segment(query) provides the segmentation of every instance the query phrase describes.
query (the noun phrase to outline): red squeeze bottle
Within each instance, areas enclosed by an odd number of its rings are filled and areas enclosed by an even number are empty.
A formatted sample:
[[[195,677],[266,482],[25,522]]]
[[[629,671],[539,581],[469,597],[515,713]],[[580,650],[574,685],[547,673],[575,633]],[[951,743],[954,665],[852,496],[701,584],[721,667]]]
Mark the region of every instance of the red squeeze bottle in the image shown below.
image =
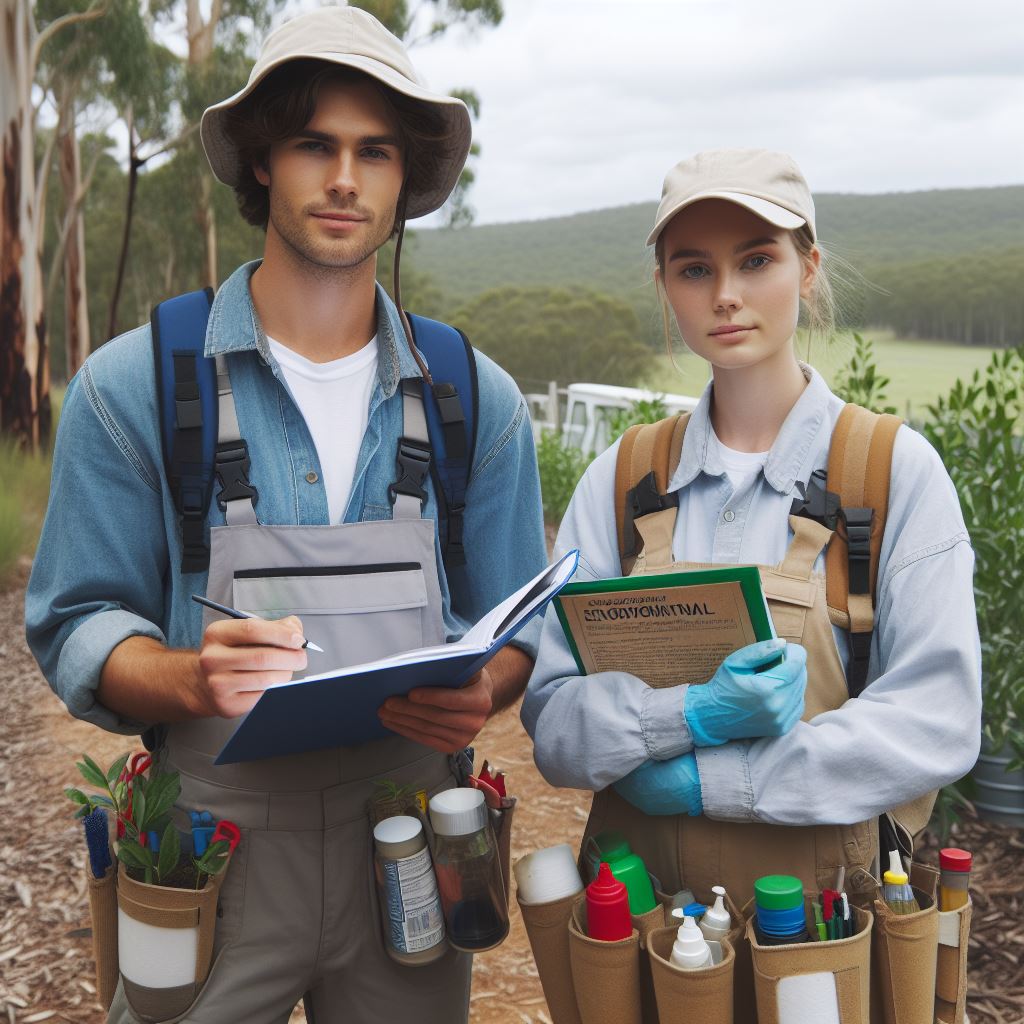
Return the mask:
[[[632,929],[626,885],[615,878],[606,862],[601,862],[597,878],[586,889],[586,897],[588,932],[590,938],[605,941],[617,941],[631,937]]]

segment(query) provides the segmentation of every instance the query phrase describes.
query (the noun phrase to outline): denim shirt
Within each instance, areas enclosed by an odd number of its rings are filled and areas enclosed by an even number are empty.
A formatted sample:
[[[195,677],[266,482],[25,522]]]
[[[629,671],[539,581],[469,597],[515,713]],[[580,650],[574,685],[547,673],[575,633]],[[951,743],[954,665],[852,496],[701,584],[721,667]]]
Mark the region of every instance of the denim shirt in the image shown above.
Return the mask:
[[[535,742],[535,760],[551,785],[601,790],[648,760],[665,760],[694,751],[699,772],[704,814],[716,819],[800,825],[859,822],[963,776],[977,760],[981,729],[981,662],[972,586],[974,558],[954,487],[936,452],[920,434],[903,425],[895,438],[886,526],[880,552],[876,606],[866,690],[839,708],[798,723],[787,735],[696,748],[684,717],[686,685],[656,690],[624,670],[580,676],[556,615],[546,617],[537,661],[522,706],[522,721]],[[788,522],[792,501],[803,493],[814,470],[826,468],[832,432],[843,405],[816,371],[804,366],[808,384],[782,426],[762,470],[734,489],[713,441],[710,384],[689,419],[679,463],[667,488],[679,496],[672,553],[678,562],[778,565],[794,536]],[[575,492],[558,532],[555,556],[573,547],[581,550],[577,580],[606,579],[621,574],[613,503],[618,442],[592,462]],[[848,649],[846,633],[833,626],[838,654],[845,667]],[[824,573],[824,553],[814,567]]]
[[[206,574],[182,574],[179,520],[164,469],[150,326],[145,325],[114,339],[91,355],[67,388],[57,436],[50,499],[26,597],[26,631],[29,644],[52,688],[74,715],[114,732],[139,733],[149,724],[127,720],[97,702],[100,673],[112,649],[132,635],[150,636],[174,648],[197,648],[201,640],[202,611],[190,595],[206,593]],[[474,621],[543,568],[546,554],[536,456],[526,404],[510,376],[477,351],[478,391],[477,440],[467,493],[463,534],[467,565],[444,572],[439,543],[435,538],[446,636],[457,640]],[[259,261],[240,267],[220,288],[212,306],[206,337],[206,355],[227,354],[241,435],[248,443],[252,465],[249,479],[260,495],[255,510],[260,524],[328,525],[328,504],[315,444],[270,351],[251,298],[249,280]],[[392,518],[388,487],[395,477],[396,447],[403,425],[400,379],[420,375],[392,300],[377,286],[378,370],[344,523]],[[515,640],[533,657],[541,625],[535,618]],[[437,500],[429,480],[423,516],[437,519]],[[207,518],[209,526],[224,525],[224,514],[213,499]]]

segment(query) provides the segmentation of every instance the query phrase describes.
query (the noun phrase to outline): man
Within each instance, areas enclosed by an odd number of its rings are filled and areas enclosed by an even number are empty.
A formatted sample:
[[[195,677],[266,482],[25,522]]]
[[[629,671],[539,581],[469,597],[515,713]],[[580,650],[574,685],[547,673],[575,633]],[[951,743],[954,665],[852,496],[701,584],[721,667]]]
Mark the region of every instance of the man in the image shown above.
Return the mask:
[[[467,1018],[471,957],[451,950],[424,970],[400,966],[385,954],[371,868],[372,837],[365,807],[383,778],[430,791],[452,785],[452,753],[470,743],[487,718],[521,694],[533,663],[538,627],[529,627],[464,689],[424,688],[386,702],[379,717],[395,736],[359,746],[224,766],[212,764],[218,750],[266,687],[307,669],[353,663],[458,636],[476,618],[539,571],[545,558],[535,453],[524,403],[509,376],[479,354],[476,440],[462,528],[466,565],[445,573],[436,524],[438,498],[428,477],[409,481],[401,446],[423,435],[422,391],[427,366],[413,346],[405,315],[375,282],[377,250],[411,218],[439,208],[457,180],[471,141],[468,113],[460,101],[427,91],[397,39],[359,9],[330,7],[293,19],[270,36],[244,90],[204,114],[201,137],[216,175],[234,188],[243,217],[267,230],[263,261],[240,267],[220,289],[210,311],[205,354],[218,357],[220,434],[246,449],[252,466],[209,506],[209,575],[182,572],[182,530],[162,458],[157,385],[150,327],[140,327],[94,353],[67,390],[55,454],[52,495],[25,606],[29,641],[50,683],[72,713],[114,732],[146,732],[158,764],[181,771],[183,808],[205,808],[242,826],[242,840],[222,886],[212,973],[183,1020],[285,1022],[300,997],[315,1021],[455,1021]],[[203,623],[191,594],[205,592],[213,600],[277,616]],[[122,979],[108,1019],[132,1022],[132,984]],[[306,656],[305,628],[327,653]]]

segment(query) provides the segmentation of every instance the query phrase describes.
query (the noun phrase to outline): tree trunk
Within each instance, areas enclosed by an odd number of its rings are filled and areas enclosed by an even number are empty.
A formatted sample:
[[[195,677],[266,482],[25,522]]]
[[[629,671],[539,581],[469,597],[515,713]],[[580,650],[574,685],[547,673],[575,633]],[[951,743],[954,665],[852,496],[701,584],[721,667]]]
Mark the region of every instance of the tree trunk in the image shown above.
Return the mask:
[[[200,179],[201,183],[197,215],[205,244],[204,251],[202,287],[217,288],[217,241],[216,226],[212,198],[213,181],[209,169],[200,169]]]
[[[204,254],[201,286],[217,288],[217,241],[216,224],[212,199],[213,179],[205,160],[201,145],[197,139],[196,144],[199,150],[199,164],[200,186],[196,210],[196,219],[204,240]],[[222,13],[222,0],[212,0],[209,18],[204,22],[201,12],[199,0],[186,0],[186,33],[188,45],[188,64],[194,68],[210,61],[213,57],[215,32]]]
[[[85,249],[84,226],[80,197],[81,189],[81,170],[79,149],[76,134],[73,102],[69,99],[62,101],[58,126],[59,140],[59,166],[65,205],[65,216],[70,218],[63,257],[65,294],[64,319],[66,355],[66,376],[70,381],[90,352],[90,339],[85,269]]]
[[[43,365],[46,361],[42,274],[37,244],[38,237],[31,93],[35,28],[28,0],[1,0],[3,47],[0,63],[0,129],[2,133],[2,177],[0,181],[0,432],[11,434],[26,446],[35,448],[48,429],[48,375]],[[41,406],[47,422],[40,424]]]
[[[108,320],[107,341],[117,335],[117,315],[127,261],[127,255],[130,241],[134,202],[137,185],[139,166],[135,141],[133,116],[130,110],[127,116],[129,140],[129,171],[125,220],[122,242],[110,307]]]

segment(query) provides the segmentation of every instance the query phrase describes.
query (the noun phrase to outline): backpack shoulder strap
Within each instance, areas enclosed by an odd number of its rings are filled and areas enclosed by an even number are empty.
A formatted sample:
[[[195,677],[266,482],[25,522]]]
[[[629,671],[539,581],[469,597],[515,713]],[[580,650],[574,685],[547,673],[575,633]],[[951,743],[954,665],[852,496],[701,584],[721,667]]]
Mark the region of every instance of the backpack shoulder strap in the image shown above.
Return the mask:
[[[209,563],[209,550],[205,537],[205,519],[211,496],[218,421],[216,372],[214,361],[204,355],[206,329],[214,291],[208,288],[163,301],[152,308],[151,323],[164,464],[180,523],[182,538],[182,573],[205,572]]]
[[[466,495],[476,444],[478,396],[477,368],[473,349],[465,335],[459,330],[444,323],[408,314],[415,344],[426,358],[433,380],[432,388],[424,389],[424,402],[432,451],[431,470],[438,501],[438,526],[443,560],[447,569],[464,564],[463,531]]]
[[[680,458],[689,413],[682,413],[651,424],[639,424],[629,428],[623,435],[617,455],[615,482],[615,502],[616,524],[622,575],[629,575],[641,547],[635,525],[637,518],[678,505],[678,494],[668,494],[668,484]]]
[[[850,657],[847,674],[851,696],[858,696],[865,686],[874,620],[874,606],[879,558],[887,515],[893,447],[902,420],[897,416],[875,413],[851,403],[842,410],[831,438],[826,479],[828,492],[838,498],[836,537],[829,546],[826,557],[826,598],[832,618],[843,625],[849,621]]]

